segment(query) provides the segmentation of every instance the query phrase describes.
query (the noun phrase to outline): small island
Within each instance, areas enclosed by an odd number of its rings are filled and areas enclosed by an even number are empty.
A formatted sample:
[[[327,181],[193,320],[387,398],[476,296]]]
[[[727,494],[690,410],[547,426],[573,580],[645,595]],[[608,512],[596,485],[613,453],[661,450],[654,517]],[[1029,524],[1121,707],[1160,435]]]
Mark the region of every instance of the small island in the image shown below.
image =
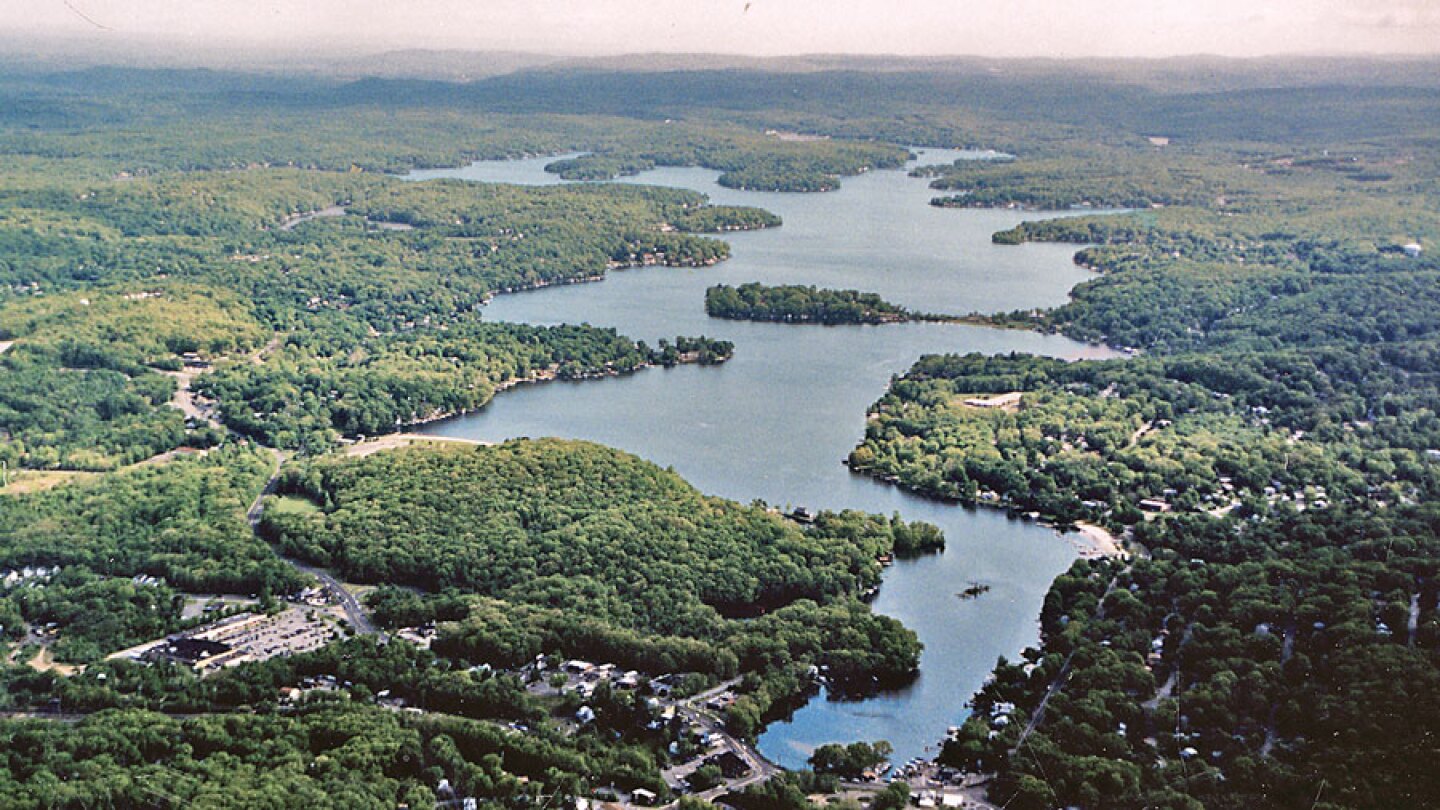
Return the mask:
[[[572,158],[561,159],[547,164],[544,168],[547,173],[555,174],[566,181],[608,181],[624,176],[634,176],[644,171],[655,168],[656,164],[653,160],[631,156],[611,155],[600,155],[591,153]]]
[[[708,338],[704,336],[697,337],[677,336],[673,342],[662,338],[658,342],[658,348],[648,352],[651,363],[669,367],[680,364],[695,363],[701,365],[715,365],[725,362],[733,356],[734,344],[729,341]]]
[[[836,290],[798,285],[769,286],[750,282],[739,286],[717,285],[707,290],[705,301],[707,315],[717,318],[795,323],[844,324],[876,324],[912,321],[944,321],[952,319],[945,316],[916,313],[884,300],[875,294],[853,290]]]
[[[762,229],[779,227],[782,223],[781,217],[763,209],[749,206],[706,205],[685,210],[681,215],[673,218],[670,223],[673,228],[689,233],[719,233]]]

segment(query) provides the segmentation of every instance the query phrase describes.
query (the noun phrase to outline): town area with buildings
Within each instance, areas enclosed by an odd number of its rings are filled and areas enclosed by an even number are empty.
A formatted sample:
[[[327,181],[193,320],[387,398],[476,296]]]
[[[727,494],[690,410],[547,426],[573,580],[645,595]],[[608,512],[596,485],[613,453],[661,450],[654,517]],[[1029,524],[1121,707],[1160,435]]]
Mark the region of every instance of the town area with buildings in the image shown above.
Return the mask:
[[[750,743],[729,733],[723,720],[726,709],[738,698],[736,678],[696,693],[694,676],[679,674],[646,674],[611,663],[597,663],[578,659],[558,660],[542,655],[510,674],[520,677],[533,695],[554,703],[560,725],[574,733],[597,719],[593,701],[599,691],[633,694],[648,709],[651,730],[667,735],[670,764],[661,774],[674,795],[695,795],[711,802],[774,776],[783,770],[763,757]],[[202,677],[232,666],[313,651],[351,632],[373,632],[352,624],[349,610],[355,597],[337,583],[323,583],[290,596],[279,610],[265,611],[253,596],[188,596],[182,617],[193,622],[213,615],[215,620],[110,654],[108,658],[150,663],[166,662],[191,667]],[[920,807],[987,808],[964,775],[920,759],[892,768],[887,765],[843,786],[845,794],[862,802],[894,780],[912,786],[912,803]],[[645,789],[622,791],[603,787],[577,804],[576,810],[658,806],[661,797]],[[331,674],[309,676],[276,696],[282,704],[297,704],[313,692],[336,692],[350,685]],[[428,624],[396,630],[389,638],[428,649],[437,634],[436,626]],[[57,571],[32,567],[0,575],[6,586],[41,585]],[[373,698],[391,710],[424,713],[384,689]],[[468,807],[466,799],[437,786],[443,806]],[[482,677],[493,673],[491,668],[483,665],[471,669]],[[511,724],[512,732],[527,733],[524,725]]]

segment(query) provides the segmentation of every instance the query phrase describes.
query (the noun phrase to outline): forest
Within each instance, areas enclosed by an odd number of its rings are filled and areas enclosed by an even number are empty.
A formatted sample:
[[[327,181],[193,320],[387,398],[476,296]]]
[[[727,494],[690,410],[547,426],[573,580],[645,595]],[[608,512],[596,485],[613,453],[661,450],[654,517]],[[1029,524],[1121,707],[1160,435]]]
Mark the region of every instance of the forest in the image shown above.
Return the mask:
[[[823,667],[840,689],[912,677],[920,647],[913,634],[892,620],[870,614],[857,595],[879,583],[881,555],[932,551],[944,543],[936,528],[857,513],[827,513],[805,528],[764,508],[705,497],[674,475],[635,457],[596,445],[556,440],[518,441],[493,447],[405,449],[354,460],[329,459],[285,470],[278,491],[305,496],[321,507],[316,514],[267,511],[259,531],[284,552],[333,569],[352,581],[404,585],[469,597],[460,607],[447,595],[428,617],[424,605],[387,604],[382,612],[411,619],[456,616],[441,626],[435,649],[462,660],[514,668],[545,652],[610,661],[653,673],[696,671],[727,678],[742,672],[785,674],[785,684],[812,665]],[[441,492],[426,484],[435,479],[450,482]]]
[[[474,408],[515,383],[625,373],[650,365],[724,362],[736,347],[704,336],[631,338],[582,324],[539,328],[485,321],[489,296],[552,284],[593,282],[628,266],[709,266],[729,256],[726,243],[700,235],[781,225],[763,209],[710,205],[696,193],[620,184],[527,188],[446,181],[410,182],[376,172],[587,146],[615,161],[645,143],[647,163],[711,166],[753,185],[834,188],[839,176],[903,161],[905,151],[883,144],[783,142],[740,127],[704,123],[673,128],[662,138],[640,122],[547,120],[479,127],[433,111],[376,116],[361,106],[333,118],[296,110],[274,118],[192,108],[196,95],[157,104],[133,87],[123,114],[131,135],[75,131],[70,88],[6,76],[0,94],[29,96],[23,115],[7,105],[0,155],[0,459],[8,467],[0,502],[0,567],[16,573],[0,591],[5,709],[94,712],[73,727],[46,719],[0,721],[5,752],[0,804],[19,807],[138,806],[159,801],[214,806],[424,806],[452,792],[514,806],[607,784],[669,792],[658,774],[685,729],[665,726],[638,695],[593,695],[596,724],[575,736],[553,721],[578,706],[536,702],[514,676],[481,676],[482,667],[566,651],[682,673],[701,684],[745,672],[747,697],[731,710],[730,726],[746,736],[816,685],[812,666],[842,691],[912,678],[920,649],[912,633],[859,602],[879,578],[879,555],[930,551],[944,542],[935,529],[881,517],[829,512],[804,529],[764,510],[705,498],[669,474],[597,447],[563,445],[497,450],[517,457],[501,469],[455,468],[481,487],[508,481],[511,502],[480,518],[499,532],[470,538],[472,556],[508,547],[518,555],[589,535],[594,553],[557,566],[553,548],[496,581],[476,577],[489,566],[431,566],[455,548],[437,536],[406,561],[380,543],[343,556],[272,511],[257,538],[244,514],[287,447],[302,453],[281,478],[286,491],[390,478],[400,494],[421,479],[419,469],[351,467],[312,457],[350,438]],[[183,668],[103,659],[119,648],[192,625],[180,613],[187,594],[255,593],[264,608],[310,583],[275,550],[326,560],[347,576],[425,585],[431,593],[382,588],[371,603],[379,621],[445,619],[435,654],[358,638],[298,656],[243,666],[203,680]],[[518,498],[529,465],[572,476],[570,497]],[[292,707],[275,696],[319,677],[337,683]],[[374,707],[379,692],[425,709],[424,716],[400,715]],[[692,561],[681,551],[698,519],[711,555]],[[587,615],[555,607],[572,597],[595,608]],[[626,567],[604,555],[633,544]],[[641,492],[662,500],[633,516]],[[400,502],[383,506],[387,521],[401,518]],[[163,121],[185,107],[183,129]]]
[[[857,174],[875,168],[898,168],[904,164],[907,151],[883,144],[848,141],[824,141],[817,147],[793,148],[785,142],[772,142],[761,152],[729,145],[693,150],[688,144],[678,143],[671,145],[647,144],[641,149],[619,148],[611,152],[587,154],[547,164],[546,170],[568,180],[596,181],[634,175],[657,166],[684,166],[695,165],[722,170],[716,182],[725,187],[759,191],[814,192],[832,191],[839,187],[842,176]]]
[[[774,226],[779,220],[755,209],[707,206],[695,192],[629,186],[526,188],[283,170],[247,173],[195,172],[106,182],[23,167],[6,193],[15,220],[0,219],[0,277],[11,291],[0,304],[0,338],[14,344],[0,359],[9,373],[0,384],[0,428],[13,440],[0,447],[0,458],[19,467],[109,471],[187,444],[203,447],[216,440],[208,426],[189,424],[169,406],[183,362],[203,363],[191,386],[231,429],[277,447],[325,447],[344,435],[373,435],[421,420],[480,407],[499,389],[522,379],[582,377],[631,371],[646,365],[723,361],[734,348],[696,337],[654,348],[587,325],[543,329],[481,322],[483,305],[492,294],[550,284],[599,280],[608,269],[637,265],[709,265],[729,255],[723,242],[686,233]],[[335,205],[345,214],[303,221],[299,215]],[[40,391],[64,391],[64,398],[39,396]]]
[[[1126,359],[1067,363],[1022,356],[928,356],[915,363],[872,408],[865,437],[848,458],[852,468],[940,497],[1000,507],[1065,526],[1093,521],[1128,541],[1134,557],[1080,562],[1053,585],[1042,616],[1043,644],[1002,662],[941,757],[956,767],[999,774],[989,796],[1009,807],[1394,807],[1432,804],[1438,787],[1423,765],[1438,753],[1426,728],[1439,705],[1426,692],[1440,664],[1435,600],[1436,376],[1428,365],[1436,326],[1436,264],[1426,249],[1440,234],[1416,212],[1434,204],[1435,153],[1410,131],[1379,141],[1319,149],[1158,148],[1134,155],[1092,145],[1084,151],[1112,156],[1090,167],[1048,158],[931,169],[936,188],[961,192],[936,204],[1049,208],[1122,207],[1142,210],[1028,222],[994,236],[997,245],[1056,240],[1081,246],[1075,260],[1098,273],[1055,309],[980,316],[998,325],[1054,331],[1127,349]]]
[[[243,513],[273,465],[269,454],[238,446],[227,446],[195,458],[182,458],[94,478],[82,477],[47,490],[22,494],[0,493],[0,572],[36,570],[38,575],[0,584],[0,636],[18,646],[15,654],[27,660],[39,651],[29,630],[44,628],[53,641],[47,652],[62,663],[90,663],[125,647],[184,628],[181,593],[254,593],[265,601],[298,591],[306,580],[252,533]]]
[[[654,349],[618,335],[614,330],[582,326],[535,327],[468,320],[445,330],[415,329],[357,343],[341,340],[329,345],[309,335],[290,338],[261,364],[232,363],[197,381],[197,391],[221,405],[227,426],[276,447],[321,447],[333,445],[339,437],[388,433],[407,425],[474,410],[489,402],[495,393],[520,382],[604,376],[632,372],[652,364],[672,365],[683,362],[718,363],[728,359],[734,348],[728,342],[681,336]]]
[[[259,593],[291,593],[303,580],[250,532],[243,513],[272,470],[270,454],[234,444],[213,451],[201,458],[179,458],[165,463],[76,481],[44,491],[25,494],[0,494],[0,568],[12,569],[30,565],[75,567],[110,576],[127,577],[146,575],[162,578],[172,587],[198,592]]]
[[[626,266],[710,267],[730,254],[716,234],[782,224],[761,209],[711,205],[693,192],[600,182],[542,188],[398,179],[396,173],[487,158],[579,153],[551,166],[560,176],[602,181],[656,166],[703,166],[732,188],[820,192],[905,160],[903,144],[994,147],[1012,157],[925,168],[938,204],[1063,212],[995,233],[995,243],[1067,242],[1094,275],[1061,307],[971,317],[1129,349],[1113,362],[940,355],[922,358],[876,402],[849,465],[927,494],[1112,530],[1137,552],[1127,560],[1082,561],[1054,583],[1041,616],[1042,644],[998,665],[941,759],[991,775],[990,799],[1010,807],[1390,808],[1434,805],[1440,626],[1436,587],[1437,320],[1435,70],[1416,65],[1186,66],[911,64],[877,71],[817,63],[804,70],[538,71],[461,84],[103,68],[57,72],[0,68],[0,570],[47,567],[46,580],[0,591],[4,709],[94,712],[77,721],[0,719],[0,805],[20,807],[166,806],[429,807],[445,778],[457,794],[517,809],[611,785],[666,791],[660,774],[675,736],[637,694],[598,693],[595,725],[566,734],[553,719],[578,706],[535,701],[515,674],[487,672],[560,652],[692,675],[700,686],[740,677],[727,727],[749,738],[823,682],[839,695],[912,678],[920,650],[913,634],[860,601],[879,578],[878,556],[938,548],[938,530],[882,516],[824,512],[807,528],[767,510],[703,496],[668,471],[595,445],[542,441],[475,450],[410,450],[353,460],[322,454],[345,439],[480,405],[516,380],[620,373],[652,363],[716,362],[743,348],[703,338],[620,335],[594,326],[522,327],[485,320],[490,296],[547,285],[592,282]],[[362,638],[200,679],[186,669],[100,660],[123,643],[179,628],[177,595],[221,591],[275,598],[308,584],[277,548],[375,584],[368,606],[386,629],[437,622],[434,651]],[[726,797],[740,810],[801,810],[836,777],[802,771]],[[858,291],[805,290],[742,306],[896,315]],[[283,468],[281,491],[313,500],[311,512],[267,512],[257,539],[244,515],[276,465],[275,448],[299,451]],[[879,742],[825,748],[814,768],[848,774],[883,750]],[[25,666],[44,625],[57,631],[49,652],[84,673]],[[325,676],[336,682],[282,707],[278,692]],[[190,418],[169,404],[189,390],[205,415]],[[870,806],[893,810],[909,798],[887,789]],[[386,690],[420,713],[377,707]]]
[[[44,720],[0,720],[6,766],[0,780],[0,800],[14,808],[106,806],[131,807],[177,802],[215,808],[287,807],[362,808],[424,807],[459,794],[514,806],[540,800],[542,783],[573,795],[591,779],[636,787],[662,784],[646,750],[597,741],[573,742],[516,735],[499,725],[443,715],[421,718],[345,701],[322,701],[285,714],[226,713],[180,718],[139,710],[113,710],[92,715],[73,727]]]

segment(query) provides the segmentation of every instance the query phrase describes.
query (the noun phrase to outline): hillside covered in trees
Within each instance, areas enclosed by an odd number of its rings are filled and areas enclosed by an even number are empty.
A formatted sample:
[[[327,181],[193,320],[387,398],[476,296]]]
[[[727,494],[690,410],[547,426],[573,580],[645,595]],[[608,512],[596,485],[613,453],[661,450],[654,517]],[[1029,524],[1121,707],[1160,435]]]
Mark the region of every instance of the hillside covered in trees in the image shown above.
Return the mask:
[[[358,581],[407,585],[475,597],[455,624],[443,626],[435,648],[478,663],[517,667],[545,651],[613,661],[649,672],[704,671],[723,678],[747,671],[779,677],[777,699],[805,686],[803,671],[816,664],[845,688],[869,689],[872,676],[882,682],[902,682],[914,673],[919,648],[913,634],[892,620],[870,614],[857,597],[879,583],[880,556],[937,549],[943,542],[936,528],[856,513],[824,514],[806,529],[762,508],[702,496],[676,476],[619,451],[583,443],[544,440],[510,442],[496,447],[412,449],[289,469],[280,490],[303,495],[321,507],[319,513],[267,512],[261,531],[281,549]]]

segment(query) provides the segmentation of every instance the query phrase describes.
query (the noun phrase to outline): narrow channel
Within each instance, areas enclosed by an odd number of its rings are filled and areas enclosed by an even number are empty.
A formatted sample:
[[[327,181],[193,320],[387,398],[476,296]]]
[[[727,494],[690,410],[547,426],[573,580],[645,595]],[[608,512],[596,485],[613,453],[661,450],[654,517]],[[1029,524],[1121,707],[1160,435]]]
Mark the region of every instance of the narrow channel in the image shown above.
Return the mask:
[[[877,171],[844,180],[840,191],[816,194],[745,192],[720,187],[713,170],[662,167],[624,181],[701,190],[717,203],[759,206],[782,216],[785,225],[775,230],[726,234],[733,258],[710,269],[650,268],[611,273],[605,281],[499,296],[484,311],[488,319],[539,324],[590,323],[642,340],[703,334],[735,342],[735,358],[722,366],[650,370],[629,377],[523,386],[507,391],[478,413],[426,426],[426,433],[495,441],[520,436],[557,436],[599,441],[673,468],[702,491],[746,502],[759,498],[775,505],[859,509],[936,523],[949,541],[944,553],[896,563],[887,573],[873,608],[915,630],[925,646],[919,679],[904,689],[848,703],[818,697],[762,734],[758,746],[767,757],[786,767],[801,767],[815,746],[828,742],[889,740],[896,763],[936,753],[933,746],[968,714],[965,705],[1002,655],[1012,658],[1038,640],[1038,616],[1048,585],[1076,559],[1075,546],[1051,530],[988,510],[974,510],[929,500],[848,472],[841,462],[863,434],[866,408],[922,354],[944,352],[1029,353],[1075,359],[1113,356],[1108,350],[1055,336],[949,324],[821,327],[723,321],[707,318],[703,306],[704,288],[717,283],[797,283],[872,291],[913,310],[957,314],[1056,305],[1088,274],[1072,263],[1073,245],[994,246],[990,235],[1023,221],[1057,214],[933,208],[926,182],[901,171]],[[531,184],[558,182],[542,168],[556,157],[482,162],[462,168],[413,172],[410,178],[453,177],[480,181]],[[986,157],[986,153],[926,149],[912,166]],[[958,596],[972,581],[990,585],[990,591],[971,601]]]

